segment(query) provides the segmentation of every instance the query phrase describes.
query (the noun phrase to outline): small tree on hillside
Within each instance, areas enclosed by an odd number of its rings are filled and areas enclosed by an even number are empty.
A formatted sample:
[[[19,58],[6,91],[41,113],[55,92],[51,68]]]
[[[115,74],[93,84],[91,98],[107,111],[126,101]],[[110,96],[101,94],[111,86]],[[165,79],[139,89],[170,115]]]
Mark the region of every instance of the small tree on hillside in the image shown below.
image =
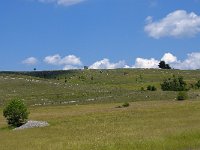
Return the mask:
[[[165,63],[165,61],[160,61],[159,66],[158,64],[159,68],[164,69],[171,69],[170,65]]]
[[[28,120],[28,115],[29,113],[26,106],[24,104],[21,100],[13,100],[4,108],[3,112],[3,116],[7,119],[8,124],[15,127],[21,126],[22,124],[26,123],[27,118]]]

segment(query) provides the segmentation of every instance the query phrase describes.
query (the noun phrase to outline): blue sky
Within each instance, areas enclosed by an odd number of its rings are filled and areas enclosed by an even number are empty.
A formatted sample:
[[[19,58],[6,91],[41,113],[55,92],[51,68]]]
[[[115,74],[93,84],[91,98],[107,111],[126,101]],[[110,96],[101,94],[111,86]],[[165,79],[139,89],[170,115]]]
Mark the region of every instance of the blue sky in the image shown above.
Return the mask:
[[[158,63],[161,59],[166,61],[175,68],[184,69],[200,69],[200,47],[199,43],[200,39],[200,0],[169,0],[165,1],[161,0],[1,0],[0,9],[0,49],[1,53],[0,66],[0,70],[32,70],[36,68],[39,70],[68,69],[81,68],[85,65],[95,69],[108,68],[108,69],[119,68],[156,68]]]

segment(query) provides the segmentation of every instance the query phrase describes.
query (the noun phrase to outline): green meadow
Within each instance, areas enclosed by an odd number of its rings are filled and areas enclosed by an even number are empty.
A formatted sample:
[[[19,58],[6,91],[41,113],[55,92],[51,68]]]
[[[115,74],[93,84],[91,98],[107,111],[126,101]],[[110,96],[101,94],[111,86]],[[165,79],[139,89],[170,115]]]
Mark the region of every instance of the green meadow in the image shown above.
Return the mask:
[[[27,72],[0,72],[0,111],[2,112],[4,105],[10,100],[14,98],[20,98],[27,104],[30,111],[29,120],[47,121],[51,126],[40,128],[28,129],[17,131],[13,131],[8,127],[4,118],[0,114],[0,150],[26,150],[36,150],[111,150],[196,150],[200,149],[200,89],[192,89],[188,91],[188,100],[180,101],[176,101],[177,92],[165,92],[160,89],[160,84],[164,78],[181,75],[187,83],[189,87],[200,79],[200,70],[190,71],[170,70],[148,69],[118,69],[114,70],[87,70],[65,71]],[[157,91],[141,91],[142,86],[145,90],[148,85],[153,85],[157,87]],[[130,106],[126,108],[116,108],[125,102],[129,102]]]

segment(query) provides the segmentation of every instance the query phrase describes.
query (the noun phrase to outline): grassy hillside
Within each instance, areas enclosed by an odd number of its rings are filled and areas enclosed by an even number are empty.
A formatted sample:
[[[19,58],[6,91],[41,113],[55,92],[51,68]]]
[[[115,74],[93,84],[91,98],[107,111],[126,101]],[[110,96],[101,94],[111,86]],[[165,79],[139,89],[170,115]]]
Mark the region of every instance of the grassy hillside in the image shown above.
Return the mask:
[[[30,110],[30,119],[37,120],[44,120],[50,123],[50,127],[30,129],[20,131],[10,131],[5,127],[7,126],[5,121],[0,115],[0,150],[42,150],[47,149],[58,150],[89,150],[87,149],[95,150],[196,150],[200,148],[200,101],[149,101],[143,102],[143,101],[130,103],[130,107],[126,108],[114,108],[117,106],[122,104],[96,104],[84,105],[31,107]]]
[[[2,112],[3,107],[10,99],[17,98],[21,98],[29,105],[30,115],[30,120],[43,120],[48,122],[50,126],[43,128],[37,128],[20,131],[13,131],[8,128],[5,118],[0,114],[0,150],[25,150],[30,149],[39,150],[47,149],[58,150],[86,150],[90,149],[103,150],[184,150],[195,150],[200,149],[200,89],[192,89],[188,91],[189,99],[186,101],[176,101],[177,92],[165,92],[160,89],[160,84],[164,78],[172,77],[173,75],[182,76],[188,85],[195,83],[200,79],[200,71],[161,70],[155,69],[118,69],[114,70],[85,70],[63,71],[22,72],[0,72],[0,112]],[[149,85],[153,85],[157,87],[158,91],[141,91],[141,87],[145,88]],[[130,106],[125,109],[116,107],[127,101],[130,102]],[[67,104],[77,104],[75,105],[65,105]]]
[[[170,70],[148,69],[118,69],[114,70],[85,70],[63,71],[54,71],[20,72],[0,72],[0,105],[4,104],[9,100],[15,98],[20,98],[24,100],[27,104],[32,105],[40,105],[63,104],[67,104],[71,103],[75,104],[90,103],[115,102],[131,101],[146,100],[174,100],[176,97],[176,92],[164,92],[160,90],[160,84],[164,78],[171,77],[173,74],[178,76],[180,75],[184,77],[188,84],[193,83],[200,79],[200,70],[190,71]],[[190,90],[189,95],[190,99],[198,99],[200,94],[200,90]],[[159,90],[154,92],[143,91],[139,90],[143,87],[145,88],[149,85],[155,85]]]

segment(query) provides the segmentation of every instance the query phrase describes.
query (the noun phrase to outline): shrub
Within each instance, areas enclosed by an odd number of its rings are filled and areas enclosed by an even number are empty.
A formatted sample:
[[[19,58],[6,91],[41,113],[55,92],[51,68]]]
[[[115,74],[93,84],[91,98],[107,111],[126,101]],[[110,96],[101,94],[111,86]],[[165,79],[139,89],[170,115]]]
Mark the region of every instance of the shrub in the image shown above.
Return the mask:
[[[131,105],[127,102],[126,102],[121,106],[125,107],[129,107]]]
[[[200,87],[200,79],[195,85],[199,90]]]
[[[141,91],[145,91],[143,86],[142,88],[141,86]]]
[[[152,86],[152,91],[156,91],[158,89],[154,86]]]
[[[147,85],[147,90],[150,91],[156,91],[157,90],[155,86],[153,86],[149,85],[148,87]]]
[[[182,91],[180,92],[179,92],[177,96],[177,100],[186,100],[188,96],[187,97],[187,92],[183,91]]]
[[[187,85],[185,81],[184,82],[183,77],[179,76],[181,77],[172,76],[174,77],[172,78],[165,79],[161,85],[161,89],[164,91],[187,91],[188,89],[187,90]]]
[[[28,112],[27,108],[21,100],[13,100],[4,108],[3,112],[3,116],[7,119],[8,125],[10,125],[16,127],[20,126],[25,123],[28,118],[28,116],[29,112]]]

